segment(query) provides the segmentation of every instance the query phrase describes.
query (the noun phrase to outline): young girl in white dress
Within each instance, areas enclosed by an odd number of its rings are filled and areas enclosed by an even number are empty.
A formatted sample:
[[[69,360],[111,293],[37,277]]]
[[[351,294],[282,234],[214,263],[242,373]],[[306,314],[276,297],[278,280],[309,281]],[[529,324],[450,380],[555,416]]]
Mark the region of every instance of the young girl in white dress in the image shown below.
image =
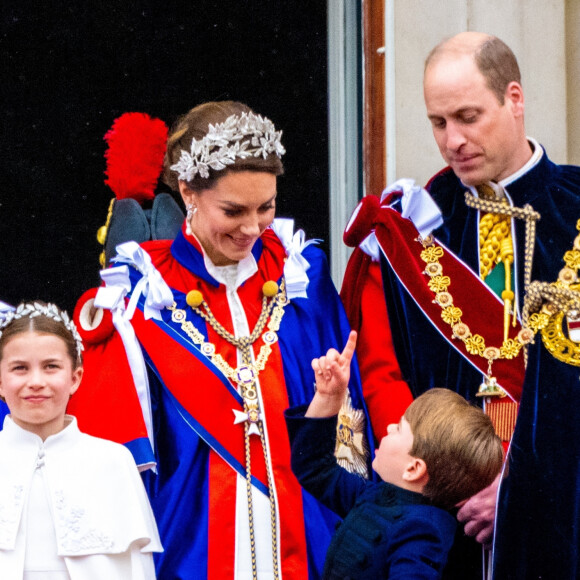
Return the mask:
[[[154,518],[138,471],[130,452],[121,445],[80,433],[75,417],[65,414],[68,401],[79,387],[83,373],[82,360],[82,344],[76,328],[68,316],[54,305],[36,302],[20,305],[16,310],[0,312],[0,395],[6,402],[10,411],[0,432],[0,577],[4,580],[149,580],[155,578],[152,552],[162,551]]]

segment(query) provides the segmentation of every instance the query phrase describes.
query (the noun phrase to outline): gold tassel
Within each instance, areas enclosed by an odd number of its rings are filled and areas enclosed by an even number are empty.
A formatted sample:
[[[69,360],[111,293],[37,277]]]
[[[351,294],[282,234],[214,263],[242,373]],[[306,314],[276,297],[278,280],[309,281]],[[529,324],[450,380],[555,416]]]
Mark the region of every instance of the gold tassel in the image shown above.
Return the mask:
[[[504,301],[504,341],[508,340],[511,311],[511,306],[515,297],[514,293],[511,288],[511,266],[513,262],[513,246],[511,236],[510,234],[502,240],[500,248],[500,258],[504,265],[505,271],[505,288],[502,293],[501,296]]]

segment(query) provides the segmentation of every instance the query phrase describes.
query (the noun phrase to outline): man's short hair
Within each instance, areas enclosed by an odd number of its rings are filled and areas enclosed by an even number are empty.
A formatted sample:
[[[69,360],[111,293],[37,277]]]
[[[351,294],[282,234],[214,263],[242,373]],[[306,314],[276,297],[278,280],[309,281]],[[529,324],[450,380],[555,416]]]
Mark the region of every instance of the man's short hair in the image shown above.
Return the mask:
[[[508,84],[514,81],[521,85],[521,75],[517,60],[511,49],[502,41],[496,37],[491,37],[488,41],[484,42],[474,55],[475,62],[478,68],[486,80],[487,85],[496,96],[503,106],[506,91]]]
[[[427,391],[415,400],[408,408],[404,415],[410,426],[413,436],[413,444],[409,455],[425,460],[429,479],[422,493],[436,505],[449,509],[461,501],[472,496],[491,484],[499,473],[503,462],[503,447],[490,419],[481,409],[468,403],[463,397],[448,389],[436,388]]]
[[[486,80],[487,86],[496,96],[502,106],[508,84],[514,81],[521,84],[521,74],[517,60],[512,50],[501,40],[494,36],[490,36],[480,44],[464,43],[457,41],[455,37],[442,41],[432,49],[425,61],[425,71],[432,62],[445,55],[454,54],[458,56],[469,55],[473,57],[477,67]]]

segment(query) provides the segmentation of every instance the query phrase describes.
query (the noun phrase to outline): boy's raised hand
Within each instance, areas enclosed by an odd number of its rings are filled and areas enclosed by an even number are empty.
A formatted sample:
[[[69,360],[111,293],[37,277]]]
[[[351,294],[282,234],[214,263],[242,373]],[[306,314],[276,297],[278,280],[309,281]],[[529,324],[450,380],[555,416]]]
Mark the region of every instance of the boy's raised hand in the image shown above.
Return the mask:
[[[350,366],[356,346],[357,335],[356,331],[351,331],[347,342],[341,354],[335,349],[330,349],[325,356],[312,360],[312,367],[315,373],[316,385],[316,393],[305,415],[309,417],[329,417],[337,414],[343,402],[350,377]]]

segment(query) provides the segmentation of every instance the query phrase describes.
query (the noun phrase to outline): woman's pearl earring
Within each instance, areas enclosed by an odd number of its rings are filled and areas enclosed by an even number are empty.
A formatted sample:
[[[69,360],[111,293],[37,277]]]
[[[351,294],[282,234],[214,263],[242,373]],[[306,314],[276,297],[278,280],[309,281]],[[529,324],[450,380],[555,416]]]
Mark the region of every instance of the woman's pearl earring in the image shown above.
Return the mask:
[[[186,208],[187,209],[186,222],[186,234],[188,235],[192,235],[191,224],[191,220],[193,216],[197,211],[197,207],[194,207],[193,204],[188,204]]]

